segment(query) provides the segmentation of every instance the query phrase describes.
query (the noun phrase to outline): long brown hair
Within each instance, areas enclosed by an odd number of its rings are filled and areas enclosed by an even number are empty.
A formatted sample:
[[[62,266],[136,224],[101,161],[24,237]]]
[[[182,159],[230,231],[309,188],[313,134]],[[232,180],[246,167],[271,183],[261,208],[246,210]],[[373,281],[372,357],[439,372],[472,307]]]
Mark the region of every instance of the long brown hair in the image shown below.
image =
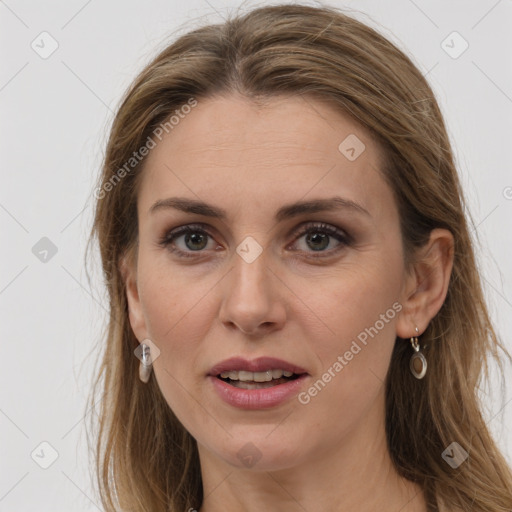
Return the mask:
[[[197,445],[165,401],[154,378],[146,385],[138,381],[138,360],[133,353],[138,344],[129,323],[125,289],[119,265],[122,255],[136,256],[138,230],[136,197],[144,162],[129,161],[163,123],[184,105],[220,94],[240,93],[255,101],[276,95],[300,95],[305,98],[324,100],[362,125],[378,142],[386,158],[382,171],[392,188],[399,208],[406,264],[412,263],[415,249],[426,242],[432,229],[442,226],[454,235],[454,265],[445,302],[423,335],[429,367],[426,378],[418,382],[407,370],[410,346],[397,338],[386,382],[386,432],[392,460],[399,474],[421,485],[431,511],[441,504],[475,512],[509,512],[512,508],[512,473],[488,431],[478,395],[492,355],[503,372],[499,349],[511,359],[493,329],[485,303],[468,225],[472,222],[466,208],[444,122],[433,92],[421,72],[401,50],[373,29],[334,8],[284,5],[258,8],[246,14],[233,16],[225,23],[198,28],[182,36],[164,50],[139,74],[122,99],[111,129],[98,188],[94,224],[89,242],[97,238],[109,300],[110,319],[102,344],[102,360],[89,404],[93,405],[100,395],[95,453],[96,471],[102,502],[107,512],[120,510],[137,512],[182,511],[202,506],[203,493]],[[454,441],[469,453],[468,459],[454,470],[440,455]]]

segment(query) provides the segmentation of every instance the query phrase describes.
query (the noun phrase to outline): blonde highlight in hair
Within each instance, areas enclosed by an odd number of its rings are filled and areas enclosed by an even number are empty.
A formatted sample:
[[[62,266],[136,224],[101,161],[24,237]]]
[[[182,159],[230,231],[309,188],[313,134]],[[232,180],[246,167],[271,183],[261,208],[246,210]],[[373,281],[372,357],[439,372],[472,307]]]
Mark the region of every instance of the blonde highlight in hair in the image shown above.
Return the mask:
[[[476,512],[504,512],[512,510],[512,472],[492,438],[483,417],[478,394],[483,378],[489,379],[488,363],[491,355],[502,369],[498,348],[511,359],[493,329],[485,303],[468,225],[466,208],[443,118],[430,86],[411,60],[397,47],[373,29],[334,8],[284,5],[259,8],[218,25],[206,26],[187,33],[165,49],[140,73],[124,96],[112,125],[99,184],[103,188],[164,120],[193,97],[198,101],[218,95],[241,94],[256,103],[278,95],[325,101],[360,124],[378,143],[384,155],[382,171],[392,189],[398,205],[407,265],[414,261],[414,250],[426,243],[432,228],[446,228],[454,235],[454,261],[446,301],[421,338],[429,364],[427,376],[419,382],[408,372],[409,345],[397,338],[386,382],[386,431],[391,458],[399,474],[422,486],[429,510],[438,510],[439,505]],[[103,357],[91,398],[93,406],[99,388],[102,392],[99,408],[99,430],[95,449],[97,478],[105,511],[157,512],[199,509],[203,500],[197,444],[166,403],[153,376],[145,386],[138,379],[138,360],[133,353],[138,343],[130,326],[125,289],[120,263],[124,256],[137,257],[137,190],[144,163],[140,163],[97,201],[91,240],[97,237],[109,299],[110,318],[104,341]],[[455,440],[469,453],[469,458],[454,471],[442,458],[440,453]]]

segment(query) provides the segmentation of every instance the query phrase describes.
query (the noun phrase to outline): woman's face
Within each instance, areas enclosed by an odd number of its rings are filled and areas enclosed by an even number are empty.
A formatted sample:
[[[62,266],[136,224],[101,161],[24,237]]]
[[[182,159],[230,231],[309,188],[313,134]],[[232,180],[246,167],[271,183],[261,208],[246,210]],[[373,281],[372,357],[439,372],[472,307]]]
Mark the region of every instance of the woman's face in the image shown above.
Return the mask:
[[[369,436],[384,429],[384,383],[394,342],[406,277],[397,209],[392,192],[381,175],[378,148],[363,129],[321,102],[306,98],[273,98],[263,108],[237,96],[201,100],[149,153],[138,198],[139,242],[135,289],[129,289],[130,322],[139,341],[148,338],[161,350],[153,365],[158,385],[176,416],[197,441],[201,456],[220,459],[233,466],[266,469],[288,468],[321,457],[363,430]],[[219,379],[219,364],[235,356],[247,361],[228,364],[233,383]],[[294,381],[277,370],[291,369],[302,376]],[[182,208],[172,207],[171,198],[180,198]],[[259,358],[276,358],[282,362],[261,360],[257,365]],[[253,369],[263,373],[237,373]],[[192,202],[210,205],[192,207]],[[185,226],[191,231],[177,234]],[[258,384],[244,381],[266,380]]]

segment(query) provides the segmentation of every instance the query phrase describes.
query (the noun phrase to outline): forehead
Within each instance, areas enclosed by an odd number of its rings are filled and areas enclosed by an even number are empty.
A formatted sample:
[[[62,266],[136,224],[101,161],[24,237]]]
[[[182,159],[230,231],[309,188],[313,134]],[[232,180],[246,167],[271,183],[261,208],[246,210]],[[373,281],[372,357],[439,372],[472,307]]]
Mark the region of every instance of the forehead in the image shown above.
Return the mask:
[[[279,205],[285,202],[337,194],[357,202],[377,215],[392,198],[390,190],[382,177],[380,148],[361,126],[326,103],[306,97],[283,97],[271,98],[262,105],[236,95],[202,99],[168,131],[146,157],[138,200],[140,212],[147,212],[154,201],[172,195],[203,199],[220,205],[232,200],[238,207],[251,206]]]

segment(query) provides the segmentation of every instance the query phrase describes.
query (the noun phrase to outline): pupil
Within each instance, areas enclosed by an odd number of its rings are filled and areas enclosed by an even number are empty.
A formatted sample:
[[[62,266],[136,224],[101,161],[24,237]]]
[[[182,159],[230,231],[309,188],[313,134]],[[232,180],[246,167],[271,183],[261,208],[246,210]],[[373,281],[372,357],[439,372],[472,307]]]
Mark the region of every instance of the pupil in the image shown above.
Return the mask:
[[[325,242],[321,248],[325,248],[328,244],[328,238],[326,234],[323,234],[317,233],[312,235],[308,235],[307,240],[309,241],[313,241],[315,244],[315,240],[321,242],[322,237],[324,242],[327,241],[326,245]],[[312,249],[318,250],[318,246],[315,248],[314,244]]]
[[[204,235],[195,233],[194,234],[190,234],[186,235],[186,239],[187,247],[188,247],[193,250],[198,250],[205,247],[196,248],[198,247],[189,247],[188,245],[188,241],[192,240],[192,243],[201,243],[199,242],[201,241],[197,242],[197,239],[202,240],[200,239],[205,238]]]

